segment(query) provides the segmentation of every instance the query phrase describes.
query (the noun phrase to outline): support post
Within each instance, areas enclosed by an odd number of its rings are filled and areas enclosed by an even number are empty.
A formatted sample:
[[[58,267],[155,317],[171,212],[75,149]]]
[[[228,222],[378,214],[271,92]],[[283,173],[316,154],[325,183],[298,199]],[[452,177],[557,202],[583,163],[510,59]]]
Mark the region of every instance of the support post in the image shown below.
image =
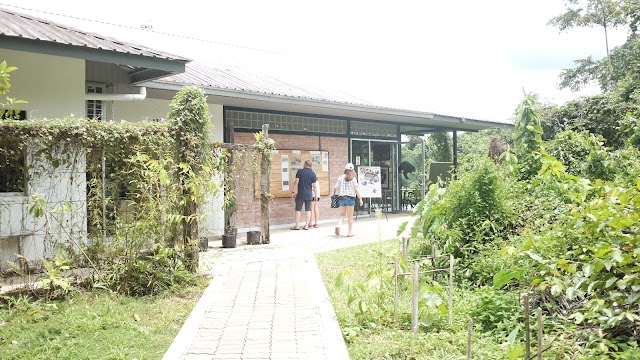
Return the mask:
[[[453,160],[454,172],[457,173],[458,161],[458,145],[457,130],[453,130]]]
[[[537,311],[537,323],[538,327],[537,346],[537,354],[538,360],[542,360],[542,351],[543,353],[542,344],[542,310],[539,306],[536,311]]]
[[[525,329],[525,347],[526,359],[530,359],[530,347],[531,343],[530,342],[530,315],[529,298],[528,294],[525,294],[523,298],[524,305]]]
[[[405,237],[402,237],[402,246],[401,253],[402,251],[402,256],[406,259],[408,255],[409,239]]]
[[[412,273],[412,310],[411,308],[412,314],[411,316],[412,320],[412,330],[415,338],[417,332],[418,322],[418,308],[419,276],[419,267],[420,267],[418,262],[413,262],[411,271]]]
[[[471,359],[472,340],[473,328],[473,319],[469,317],[468,320],[468,325],[467,342],[467,346],[466,359],[469,360]]]
[[[398,299],[399,295],[398,277],[399,269],[399,262],[397,258],[395,258],[394,261],[394,321],[397,320]]]
[[[101,165],[102,169],[102,220],[103,240],[103,244],[107,243],[106,242],[107,231],[106,218],[106,164],[105,149],[103,145],[102,150],[102,159]]]
[[[450,262],[449,273],[449,299],[448,308],[449,324],[451,327],[453,318],[452,313],[453,300],[454,282],[454,257],[451,253],[449,257]]]
[[[271,162],[271,154],[265,153],[261,153],[261,178],[260,182],[261,194],[261,224],[262,244],[270,244],[270,209],[269,205],[270,197],[270,184]],[[262,130],[263,134],[262,141],[265,144],[269,138],[268,132],[269,128],[269,124],[262,124]]]
[[[435,263],[436,253],[436,249],[435,244],[432,244],[431,251],[431,263],[432,269],[437,269],[436,262]],[[435,272],[433,273],[432,274],[432,280],[435,280],[435,276],[436,276]]]
[[[427,174],[426,169],[426,160],[425,145],[425,141],[423,136],[422,139],[421,144],[422,166],[422,170],[421,181],[422,179],[421,188],[421,196],[420,200],[422,200],[426,197],[426,193],[428,189],[426,189],[426,185],[427,183],[426,178]]]

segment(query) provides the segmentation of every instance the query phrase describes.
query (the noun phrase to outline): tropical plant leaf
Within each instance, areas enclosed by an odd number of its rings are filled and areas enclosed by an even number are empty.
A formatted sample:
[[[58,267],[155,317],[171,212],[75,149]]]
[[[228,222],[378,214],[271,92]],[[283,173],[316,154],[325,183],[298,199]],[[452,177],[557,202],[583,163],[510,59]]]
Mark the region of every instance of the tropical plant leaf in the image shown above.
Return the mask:
[[[509,282],[513,279],[522,280],[522,276],[525,269],[516,269],[514,270],[508,270],[502,271],[497,274],[493,276],[493,288],[500,288]]]

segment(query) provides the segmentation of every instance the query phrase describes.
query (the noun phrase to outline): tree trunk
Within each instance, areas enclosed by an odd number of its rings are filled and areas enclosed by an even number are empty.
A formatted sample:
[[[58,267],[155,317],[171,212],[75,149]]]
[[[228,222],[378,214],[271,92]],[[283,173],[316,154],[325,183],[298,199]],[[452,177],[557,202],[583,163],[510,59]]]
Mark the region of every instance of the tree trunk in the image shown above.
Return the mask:
[[[613,74],[612,61],[609,50],[608,37],[608,27],[606,10],[605,6],[601,6],[602,14],[602,25],[604,30],[605,40],[606,53],[608,64],[608,72],[609,77],[608,81],[610,86],[615,84],[611,83],[613,82]]]
[[[271,154],[263,152],[261,158],[261,178],[260,182],[261,194],[261,221],[262,243],[266,244],[270,244],[270,209],[269,205],[270,197],[270,184],[271,162]],[[265,144],[268,140],[268,131],[269,125],[265,123],[262,127],[263,136],[261,141]]]
[[[189,261],[188,263],[188,267],[191,272],[196,273],[198,272],[199,262],[199,251],[198,224],[197,213],[198,209],[197,205],[194,201],[190,201],[188,205],[187,211],[191,220],[191,221],[186,224],[188,230],[187,234],[188,234],[187,238],[185,239],[186,243],[187,257]]]
[[[230,147],[222,147],[229,149],[229,157],[227,163],[224,182],[225,182],[224,195],[226,198],[231,190],[234,198],[235,198],[235,175],[233,169],[234,160],[233,149]],[[226,204],[224,216],[225,221],[224,224],[224,235],[230,235],[235,226],[236,208],[236,201],[235,200],[230,204]],[[234,138],[234,125],[231,120],[228,125],[228,140],[233,146]]]

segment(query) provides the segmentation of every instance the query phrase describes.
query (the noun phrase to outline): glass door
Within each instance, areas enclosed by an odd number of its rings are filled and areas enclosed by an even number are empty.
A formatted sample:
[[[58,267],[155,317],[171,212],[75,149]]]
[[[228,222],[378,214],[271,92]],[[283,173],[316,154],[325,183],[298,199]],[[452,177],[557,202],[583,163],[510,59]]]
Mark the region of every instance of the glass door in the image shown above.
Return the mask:
[[[378,207],[387,212],[392,212],[400,209],[399,188],[397,185],[398,180],[396,176],[397,172],[396,158],[398,153],[397,148],[397,143],[392,141],[362,140],[351,139],[351,161],[354,165],[357,172],[360,166],[380,166],[380,173],[381,197],[365,199],[363,210],[368,210]]]
[[[400,206],[401,210],[412,211],[419,201],[424,198],[426,189],[425,188],[426,179],[425,168],[425,148],[423,139],[411,139],[414,141],[402,142],[400,146],[400,153],[398,167],[398,181],[401,187],[400,194]]]
[[[351,140],[351,162],[354,166],[356,173],[359,173],[359,166],[369,166],[370,162],[370,140]],[[355,203],[359,210],[364,210],[368,211],[371,207],[371,199],[364,199],[364,203],[362,207]]]

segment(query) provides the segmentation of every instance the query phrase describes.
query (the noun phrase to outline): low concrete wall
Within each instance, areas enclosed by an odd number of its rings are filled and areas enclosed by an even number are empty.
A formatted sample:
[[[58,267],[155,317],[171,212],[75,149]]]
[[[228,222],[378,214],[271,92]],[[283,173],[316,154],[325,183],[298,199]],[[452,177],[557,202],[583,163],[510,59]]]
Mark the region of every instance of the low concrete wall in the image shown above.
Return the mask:
[[[69,245],[76,241],[86,241],[87,218],[86,213],[86,162],[84,149],[75,149],[63,155],[57,149],[49,156],[41,155],[35,156],[31,151],[27,151],[26,164],[28,180],[25,193],[0,193],[0,270],[7,270],[10,266],[9,262],[15,262],[20,254],[30,261],[52,256],[56,244]],[[29,212],[29,203],[34,197],[44,200],[44,215],[38,217]]]

